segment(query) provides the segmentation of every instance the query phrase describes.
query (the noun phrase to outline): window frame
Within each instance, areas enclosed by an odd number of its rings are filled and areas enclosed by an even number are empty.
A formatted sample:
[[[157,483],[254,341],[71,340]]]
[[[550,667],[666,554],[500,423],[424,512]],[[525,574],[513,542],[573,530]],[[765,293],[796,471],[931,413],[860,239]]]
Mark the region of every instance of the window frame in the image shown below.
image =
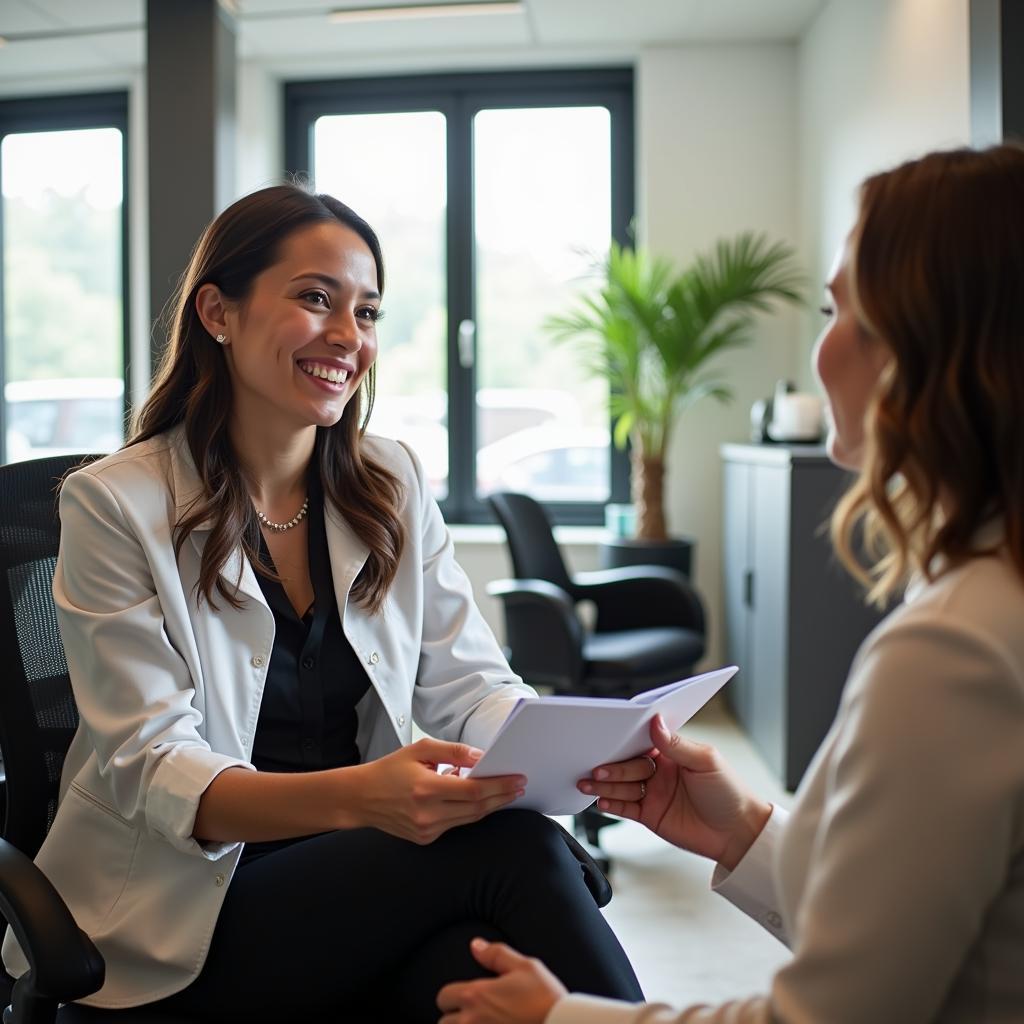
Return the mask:
[[[121,260],[123,413],[126,421],[131,409],[131,395],[129,378],[131,309],[130,304],[129,229],[130,190],[129,167],[129,96],[127,91],[100,92],[0,99],[0,145],[8,134],[106,128],[115,128],[121,132],[122,144]],[[0,465],[7,462],[6,438],[7,414],[5,395],[7,350],[5,296],[6,283],[2,265],[4,231],[3,204],[0,200]]]
[[[449,437],[449,492],[439,504],[447,522],[474,523],[494,521],[486,502],[476,497],[476,366],[462,367],[458,355],[458,324],[464,319],[477,320],[474,305],[472,124],[474,115],[481,110],[539,107],[605,106],[611,113],[611,237],[620,244],[629,244],[635,203],[633,72],[630,68],[454,73],[288,82],[283,85],[285,164],[292,174],[311,174],[314,124],[319,117],[341,114],[441,111],[447,122],[446,288],[448,313],[446,348]],[[554,522],[562,524],[604,524],[604,504],[629,500],[629,457],[610,443],[610,492],[607,502],[549,502],[544,504]]]

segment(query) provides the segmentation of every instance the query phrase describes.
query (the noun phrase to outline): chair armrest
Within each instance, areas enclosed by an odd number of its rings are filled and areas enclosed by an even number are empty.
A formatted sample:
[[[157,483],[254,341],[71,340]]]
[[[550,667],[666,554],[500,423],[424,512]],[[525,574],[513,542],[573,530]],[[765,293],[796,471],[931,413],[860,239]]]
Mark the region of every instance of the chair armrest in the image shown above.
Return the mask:
[[[0,912],[11,926],[29,964],[29,970],[14,985],[12,1004],[15,1008],[15,1019],[32,1019],[19,1015],[18,1006],[43,1001],[70,1002],[95,992],[103,985],[105,965],[101,955],[87,935],[79,929],[71,913],[57,891],[39,868],[24,854],[10,843],[0,838]]]
[[[573,578],[576,599],[593,601],[597,609],[596,631],[603,632],[645,627],[678,626],[703,634],[705,630],[705,614],[701,598],[686,576],[674,569],[655,566],[628,567],[578,573]]]
[[[563,589],[545,580],[533,579],[503,579],[488,583],[487,593],[502,600],[504,608],[507,640],[512,668],[529,683],[564,690],[578,689],[583,671],[582,647],[584,630],[576,615],[574,601]]]

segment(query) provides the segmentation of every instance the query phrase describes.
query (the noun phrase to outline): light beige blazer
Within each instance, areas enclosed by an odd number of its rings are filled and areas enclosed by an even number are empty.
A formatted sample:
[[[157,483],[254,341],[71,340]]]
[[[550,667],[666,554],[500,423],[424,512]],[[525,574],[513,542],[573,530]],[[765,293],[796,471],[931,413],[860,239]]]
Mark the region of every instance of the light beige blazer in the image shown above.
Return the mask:
[[[1024,583],[1004,550],[998,556],[973,558],[929,583],[920,578],[908,591],[907,598],[864,642],[852,666],[835,722],[802,781],[791,816],[777,813],[730,877],[719,868],[715,887],[793,949],[793,958],[776,975],[768,993],[711,1006],[637,1006],[575,995],[558,1002],[545,1024],[1019,1024],[1024,1018],[1024,655]],[[997,522],[976,538],[979,550],[999,540],[1001,531]],[[706,955],[728,957],[725,947]]]

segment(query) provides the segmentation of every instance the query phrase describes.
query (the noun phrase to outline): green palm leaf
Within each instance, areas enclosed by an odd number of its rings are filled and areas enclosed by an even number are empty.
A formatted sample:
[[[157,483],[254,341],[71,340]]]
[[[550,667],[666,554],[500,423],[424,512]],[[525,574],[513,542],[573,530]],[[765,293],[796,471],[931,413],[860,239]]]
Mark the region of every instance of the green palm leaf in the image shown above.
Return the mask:
[[[777,302],[799,303],[805,282],[796,264],[792,247],[780,242],[771,243],[765,235],[748,232],[731,239],[721,240],[707,253],[698,255],[684,272],[676,274],[668,261],[613,243],[603,266],[604,281],[599,293],[581,298],[571,313],[550,317],[544,324],[557,341],[577,343],[585,370],[608,380],[612,393],[611,412],[615,422],[614,439],[621,447],[631,435],[646,454],[663,455],[674,419],[693,404],[709,397],[725,402],[732,394],[721,379],[704,372],[706,365],[724,352],[751,343],[755,313],[767,311]]]

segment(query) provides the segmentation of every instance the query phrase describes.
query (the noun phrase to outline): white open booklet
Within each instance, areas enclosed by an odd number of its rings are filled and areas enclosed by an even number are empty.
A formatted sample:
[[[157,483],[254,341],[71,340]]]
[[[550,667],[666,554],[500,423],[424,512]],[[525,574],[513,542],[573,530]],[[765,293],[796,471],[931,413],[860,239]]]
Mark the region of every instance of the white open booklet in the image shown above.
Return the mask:
[[[596,800],[575,788],[578,781],[589,776],[595,767],[639,756],[651,748],[650,723],[660,713],[671,731],[679,730],[739,669],[733,665],[644,692],[629,699],[550,696],[519,700],[480,761],[466,774],[470,777],[486,777],[520,773],[528,778],[525,795],[508,806],[536,810],[550,814],[571,814],[580,812]]]

